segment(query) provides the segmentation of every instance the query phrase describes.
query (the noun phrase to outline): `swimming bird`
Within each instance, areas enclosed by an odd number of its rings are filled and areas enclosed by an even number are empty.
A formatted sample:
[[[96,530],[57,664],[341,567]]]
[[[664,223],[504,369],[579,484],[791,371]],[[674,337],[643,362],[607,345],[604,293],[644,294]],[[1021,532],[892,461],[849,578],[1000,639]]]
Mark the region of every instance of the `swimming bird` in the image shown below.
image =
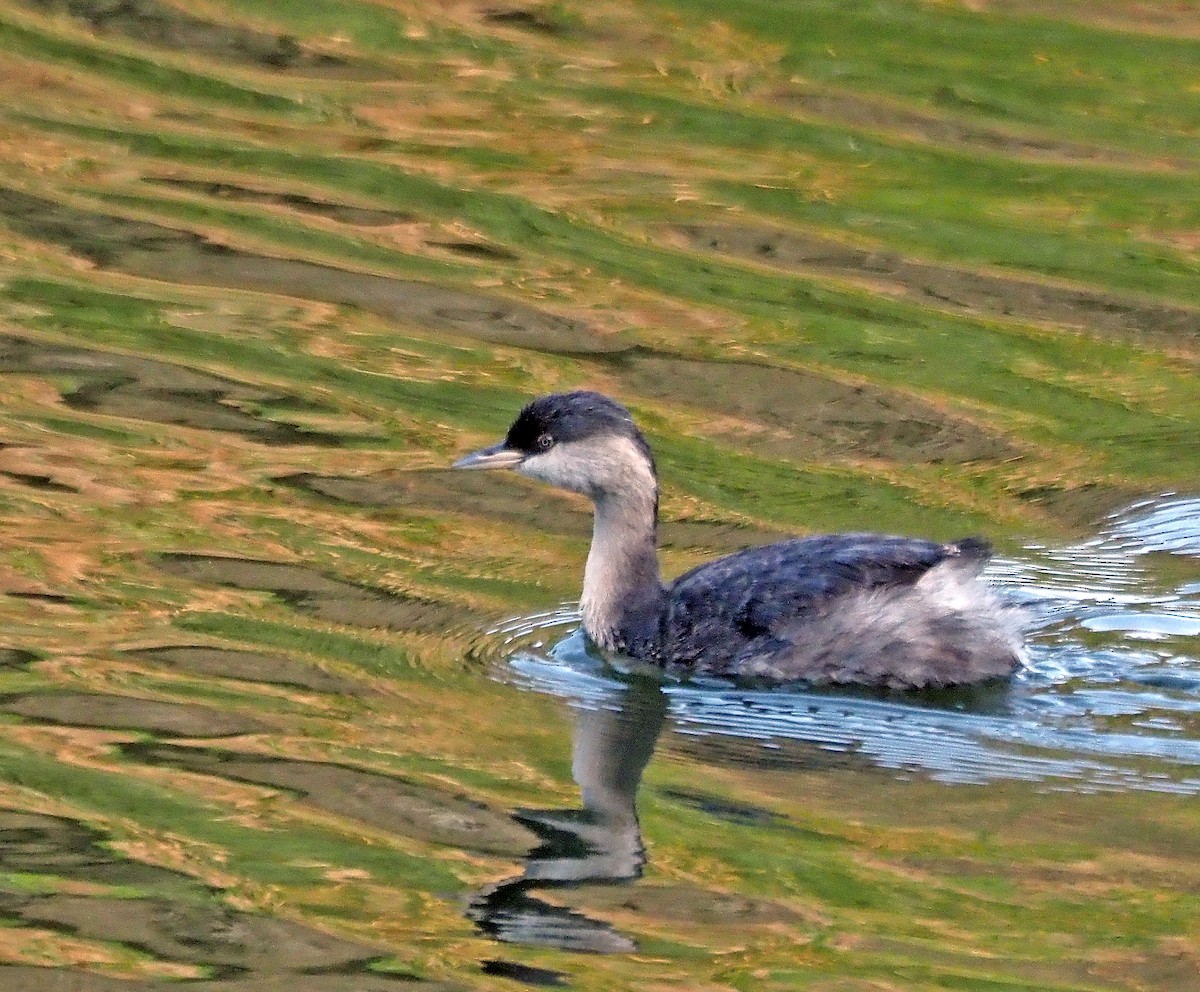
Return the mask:
[[[955,686],[1011,676],[1020,663],[1021,643],[1017,614],[977,578],[991,551],[986,542],[970,537],[951,543],[871,533],[848,533],[800,537],[746,549],[697,567],[665,585],[657,559],[658,475],[650,447],[626,407],[597,392],[579,391],[539,397],[521,409],[502,442],[460,458],[453,467],[463,469],[508,469],[590,498],[594,508],[593,536],[584,572],[581,607],[584,632],[596,646],[675,672],[771,683],[796,681],[821,685],[859,685],[904,689]]]

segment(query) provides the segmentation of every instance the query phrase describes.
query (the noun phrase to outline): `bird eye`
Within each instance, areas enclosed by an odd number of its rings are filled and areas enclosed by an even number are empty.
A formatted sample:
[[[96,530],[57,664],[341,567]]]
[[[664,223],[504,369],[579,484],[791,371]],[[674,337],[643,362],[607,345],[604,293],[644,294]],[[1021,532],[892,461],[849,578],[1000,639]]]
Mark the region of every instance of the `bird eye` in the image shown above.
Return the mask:
[[[539,436],[537,440],[537,446],[542,450],[547,450],[552,446],[554,439],[549,433],[544,433]]]

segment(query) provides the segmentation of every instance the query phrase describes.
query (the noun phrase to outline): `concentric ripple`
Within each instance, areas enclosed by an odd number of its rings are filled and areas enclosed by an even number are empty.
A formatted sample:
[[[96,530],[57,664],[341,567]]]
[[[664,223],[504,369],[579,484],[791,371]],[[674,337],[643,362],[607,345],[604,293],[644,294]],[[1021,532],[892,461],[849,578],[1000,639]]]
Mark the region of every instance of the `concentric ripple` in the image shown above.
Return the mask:
[[[1028,664],[1008,688],[952,695],[885,697],[793,689],[747,690],[720,683],[665,683],[674,743],[748,764],[807,763],[836,760],[963,785],[1011,778],[1042,783],[1045,788],[1081,791],[1140,790],[1200,794],[1200,499],[1166,495],[1136,504],[1106,520],[1095,538],[1066,548],[1030,547],[1022,557],[994,561],[987,578],[1030,613]],[[578,629],[578,612],[565,605],[553,611],[510,621],[493,631],[508,643],[508,676],[533,689],[563,697],[579,708],[612,707],[624,689],[623,676],[590,651]]]

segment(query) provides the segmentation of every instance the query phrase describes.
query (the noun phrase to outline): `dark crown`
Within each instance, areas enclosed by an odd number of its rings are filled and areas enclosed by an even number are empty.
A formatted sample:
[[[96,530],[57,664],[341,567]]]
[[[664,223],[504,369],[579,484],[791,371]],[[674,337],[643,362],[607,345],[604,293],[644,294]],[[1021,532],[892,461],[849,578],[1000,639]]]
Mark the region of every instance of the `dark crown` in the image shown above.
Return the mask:
[[[543,450],[547,445],[538,441],[548,436],[552,444],[579,441],[602,435],[622,436],[641,441],[641,436],[628,410],[610,398],[592,391],[577,391],[568,393],[548,395],[534,400],[523,408],[509,430],[506,439],[507,447],[531,453]]]

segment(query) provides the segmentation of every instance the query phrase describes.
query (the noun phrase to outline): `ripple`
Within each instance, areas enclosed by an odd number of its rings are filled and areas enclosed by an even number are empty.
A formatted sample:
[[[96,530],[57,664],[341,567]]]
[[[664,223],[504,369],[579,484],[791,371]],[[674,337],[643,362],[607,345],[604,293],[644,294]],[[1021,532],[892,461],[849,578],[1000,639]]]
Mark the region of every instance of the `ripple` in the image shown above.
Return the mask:
[[[1200,615],[1178,615],[1146,613],[1133,615],[1111,614],[1085,618],[1080,624],[1087,629],[1097,631],[1122,631],[1129,634],[1149,638],[1154,638],[1166,635],[1191,636],[1200,635]]]
[[[1200,499],[1166,495],[1134,505],[1106,519],[1094,537],[1071,547],[1029,547],[1023,556],[995,560],[986,577],[1031,614],[1027,665],[1010,686],[989,693],[952,696],[874,696],[799,689],[747,690],[719,682],[667,682],[664,686],[674,738],[725,755],[734,744],[739,763],[812,763],[822,754],[901,775],[920,774],[942,783],[975,784],[1004,779],[1034,782],[1049,790],[1200,793],[1200,661],[1193,656],[1200,631],[1200,581],[1164,582],[1149,555],[1167,555],[1180,574],[1200,552]],[[626,676],[590,649],[579,630],[575,604],[561,604],[557,609],[500,623],[490,633],[499,636],[508,661],[504,676],[583,708],[610,708]]]

